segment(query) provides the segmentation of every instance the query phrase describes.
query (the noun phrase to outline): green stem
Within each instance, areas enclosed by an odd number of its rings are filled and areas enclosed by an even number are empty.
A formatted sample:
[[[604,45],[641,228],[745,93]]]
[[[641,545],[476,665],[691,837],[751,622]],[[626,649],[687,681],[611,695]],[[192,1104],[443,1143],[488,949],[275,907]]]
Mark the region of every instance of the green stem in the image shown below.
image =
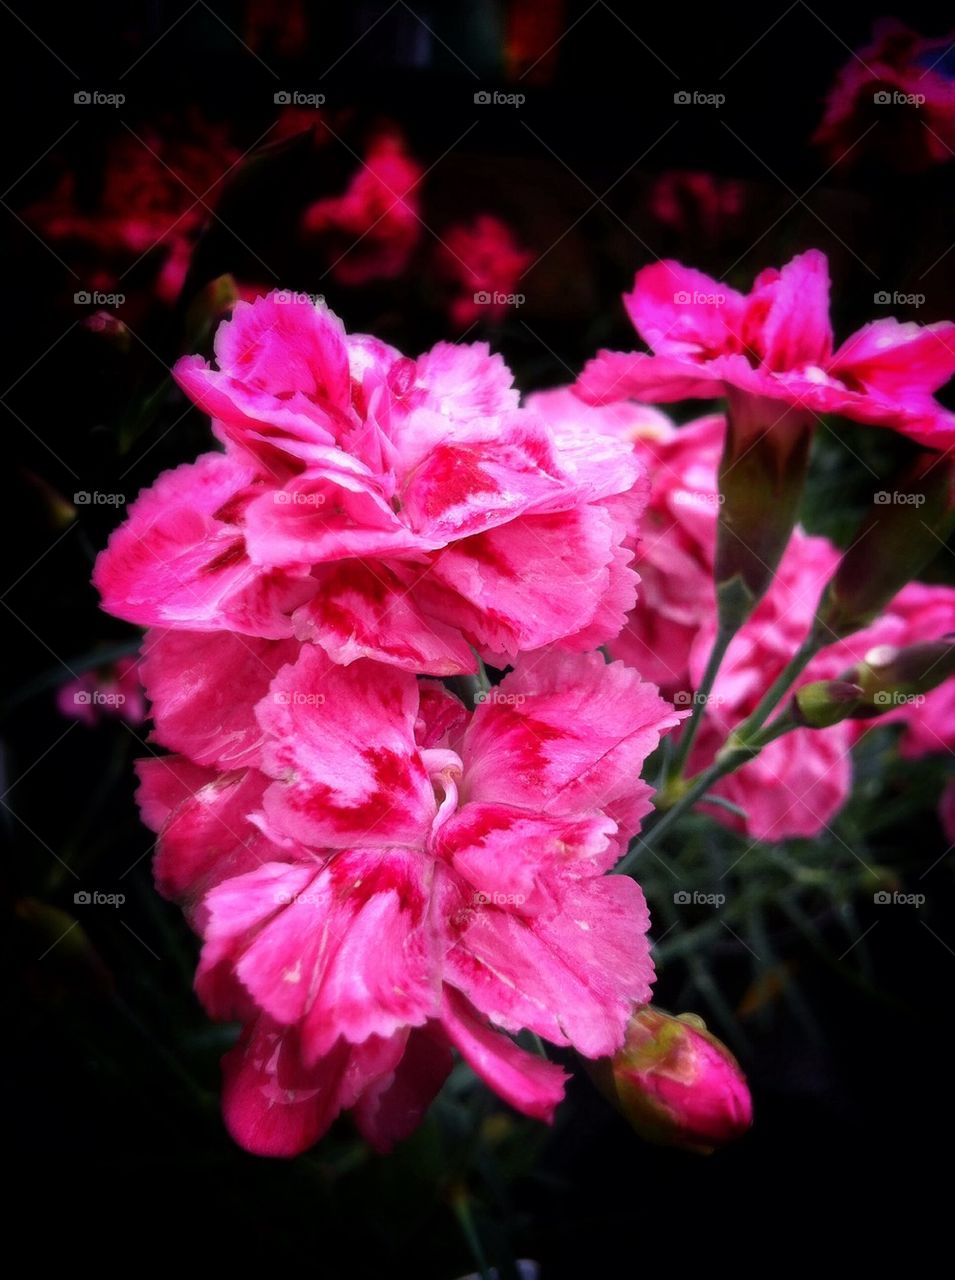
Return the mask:
[[[784,734],[800,727],[788,717],[782,716],[772,725],[754,732],[752,737],[742,740],[737,729],[729,737],[710,766],[682,784],[677,798],[648,829],[645,836],[637,836],[635,844],[615,867],[614,873],[629,874],[639,853],[651,850],[665,832],[672,826],[706,794],[714,784],[752,759],[768,744]]]
[[[735,634],[735,629],[722,628],[717,631],[706,669],[699,687],[694,696],[692,714],[681,736],[669,768],[669,778],[674,779],[681,775],[703,716],[704,710],[725,654]]]
[[[739,725],[731,736],[740,741],[747,741],[761,729],[768,717],[798,677],[802,673],[826,642],[819,632],[819,628],[814,625],[803,642],[780,674],[767,690],[750,716]]]
[[[491,1272],[473,1216],[469,1197],[465,1191],[458,1191],[452,1195],[452,1207],[462,1232],[469,1247],[482,1280],[489,1280]]]

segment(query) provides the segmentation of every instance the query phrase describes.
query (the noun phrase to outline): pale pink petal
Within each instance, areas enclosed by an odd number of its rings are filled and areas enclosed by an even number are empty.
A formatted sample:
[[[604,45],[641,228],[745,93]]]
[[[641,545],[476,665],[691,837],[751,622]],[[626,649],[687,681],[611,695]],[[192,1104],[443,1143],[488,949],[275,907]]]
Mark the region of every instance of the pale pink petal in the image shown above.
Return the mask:
[[[657,354],[670,355],[691,354],[709,356],[725,349],[738,340],[744,304],[742,296],[722,282],[672,260],[652,264],[636,274],[633,291],[623,298],[629,315],[641,337]]]
[[[653,356],[638,352],[626,353],[603,350],[586,363],[576,386],[585,402],[597,405],[608,405],[620,399],[646,400],[655,403],[668,403],[691,398],[716,398],[723,394],[720,371],[711,363],[699,363],[685,356]]]
[[[263,749],[264,770],[276,780],[266,793],[264,807],[271,822],[283,833],[315,847],[405,844],[418,847],[430,827],[435,811],[434,794],[413,738],[419,703],[415,680],[411,675],[362,660],[342,669],[316,647],[304,645],[295,664],[283,668],[256,709],[259,721],[269,738]]]
[[[262,733],[254,714],[254,703],[266,694],[271,680],[280,667],[294,659],[299,647],[294,641],[271,641],[224,632],[152,631],[147,634],[141,668],[145,689],[154,706],[155,740],[172,751],[181,752],[197,763],[231,770],[256,761]]]
[[[201,788],[216,778],[216,773],[211,769],[200,767],[184,757],[157,757],[138,760],[135,766],[139,784],[136,795],[142,821],[153,832],[158,833],[173,811],[190,798]]]
[[[430,550],[440,545],[444,538],[422,537],[403,523],[373,477],[340,473],[319,475],[307,473],[282,487],[261,495],[249,505],[246,514],[246,537],[249,556],[255,564],[278,566],[299,563],[316,563],[353,557],[396,556]]]
[[[527,1027],[553,1043],[572,1046],[589,1058],[612,1054],[621,1044],[633,1005],[647,1003],[654,972],[646,936],[649,919],[641,889],[630,877],[612,875],[565,883],[551,913],[525,917],[520,906],[476,905],[466,916],[457,943],[446,955],[444,976],[495,1024],[513,1033]]]
[[[503,526],[461,541],[436,554],[431,568],[415,588],[415,598],[428,613],[461,630],[482,654],[512,660],[520,651],[536,649],[577,631],[595,619],[613,585],[615,599],[620,599],[616,575],[612,585],[610,566],[615,558],[615,526],[609,511],[593,504],[562,513],[523,517]]]
[[[477,533],[507,522],[527,511],[537,509],[560,509],[574,504],[577,498],[559,463],[546,431],[526,414],[514,413],[489,419],[452,438],[438,442],[404,480],[400,493],[402,517],[417,531],[444,542]]]
[[[409,671],[445,676],[475,672],[476,657],[458,630],[421,609],[413,587],[428,567],[358,560],[324,568],[317,576],[317,588],[313,598],[294,615],[295,634],[299,639],[321,645],[334,661],[345,665],[362,658],[370,658]]]
[[[542,657],[525,656],[502,682],[495,698],[478,706],[465,738],[462,795],[466,800],[502,803],[549,814],[583,814],[597,809],[628,823],[623,836],[634,833],[634,795],[644,813],[648,807],[649,788],[639,780],[644,760],[658,744],[661,733],[679,723],[686,713],[676,711],[658,695],[657,689],[619,662],[606,664],[600,654],[574,655],[552,652]]]
[[[232,509],[252,482],[252,471],[222,455],[205,454],[196,462],[165,473],[131,505],[126,522],[114,532],[97,562],[93,580],[101,594],[103,607],[117,616],[141,625],[186,627],[195,630],[235,629],[249,634],[277,639],[292,634],[288,614],[312,594],[315,584],[298,568],[289,573],[267,573],[249,562],[241,528],[232,522]]]
[[[471,1067],[495,1092],[516,1109],[530,1116],[550,1122],[556,1107],[563,1098],[566,1075],[561,1068],[521,1049],[505,1036],[488,1026],[464,997],[452,988],[446,988],[441,1020],[443,1027],[452,1043]]]

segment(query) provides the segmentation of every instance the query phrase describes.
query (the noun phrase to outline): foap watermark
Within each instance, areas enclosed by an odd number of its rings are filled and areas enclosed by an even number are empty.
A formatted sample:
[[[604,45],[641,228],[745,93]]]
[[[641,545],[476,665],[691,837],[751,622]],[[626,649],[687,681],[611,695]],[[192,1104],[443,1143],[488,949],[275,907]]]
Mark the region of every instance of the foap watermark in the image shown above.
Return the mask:
[[[84,306],[93,305],[99,307],[122,307],[126,300],[126,295],[122,293],[107,293],[99,291],[92,291],[82,290],[74,293],[73,300],[74,304]]]
[[[76,491],[73,496],[73,503],[77,506],[124,506],[127,500],[125,494],[113,493],[105,493],[98,491]]]
[[[718,909],[726,903],[726,895],[719,893],[707,893],[699,891],[689,891],[684,890],[673,893],[673,902],[678,905],[691,905],[712,907]]]
[[[74,693],[73,698],[74,705],[82,706],[105,707],[115,708],[123,706],[126,701],[126,697],[123,693],[104,691],[98,690],[79,690]]]
[[[85,906],[110,906],[115,907],[122,906],[126,900],[124,893],[114,893],[97,890],[81,890],[75,892],[73,896],[74,905]]]
[[[718,706],[723,704],[725,700],[722,696],[695,691],[680,690],[675,693],[673,699],[674,705],[680,707],[703,706]]]
[[[319,906],[323,904],[327,905],[327,899],[323,899],[321,894],[307,892],[299,893],[278,889],[274,895],[274,901],[278,906],[301,905]]]
[[[273,700],[276,705],[287,706],[321,706],[325,704],[326,699],[324,694],[298,690],[277,690],[273,695]]]
[[[877,491],[873,497],[874,505],[899,505],[919,507],[925,504],[926,498],[924,493],[905,491]]]
[[[725,494],[701,492],[678,489],[673,494],[674,505],[678,505],[708,509],[721,506],[725,501]]]
[[[525,295],[521,293],[505,293],[497,291],[482,290],[474,293],[473,298],[474,303],[478,305],[486,305],[520,307],[525,303],[526,299]]]
[[[125,93],[107,92],[96,90],[81,90],[74,92],[73,98],[74,104],[79,105],[109,106],[115,108],[122,106],[127,101]]]
[[[499,91],[480,90],[474,93],[473,100],[476,105],[501,105],[513,107],[521,107],[526,101],[526,96],[521,93],[506,93]]]
[[[925,695],[918,693],[906,693],[898,691],[879,690],[873,696],[874,704],[881,707],[921,707],[926,701]]]
[[[475,891],[472,900],[473,905],[477,907],[490,905],[499,906],[522,906],[526,901],[526,896],[519,893],[508,893],[497,891]]]
[[[279,90],[274,93],[273,98],[274,105],[318,108],[324,105],[327,97],[322,93],[318,93],[295,90]]]
[[[897,291],[887,291],[883,290],[875,293],[873,297],[874,305],[900,307],[920,307],[926,303],[926,296],[921,293],[904,293]]]
[[[725,104],[726,98],[723,93],[709,93],[697,90],[685,90],[675,92],[673,96],[674,104],[682,106],[691,105],[699,105],[718,108]]]
[[[287,305],[306,304],[314,306],[320,306],[325,304],[325,295],[319,293],[315,294],[306,292],[287,290],[278,290],[271,295],[271,301],[278,305]]]
[[[298,492],[292,492],[284,490],[276,490],[273,495],[273,500],[276,504],[283,505],[321,507],[325,505],[326,495],[320,493]]]
[[[479,691],[475,696],[475,703],[488,703],[506,706],[519,707],[527,700],[524,694],[504,692],[495,687],[485,691]]]
[[[678,291],[673,294],[673,304],[680,305],[709,306],[720,306],[726,303],[726,294],[719,292],[708,292],[696,290],[692,291]]]
[[[924,894],[914,893],[903,893],[899,891],[876,891],[873,896],[873,902],[877,905],[905,905],[919,908],[924,905],[926,898]]]
[[[880,90],[873,93],[873,102],[877,105],[901,105],[921,107],[926,101],[925,95],[918,93],[908,93],[897,90],[892,91]]]

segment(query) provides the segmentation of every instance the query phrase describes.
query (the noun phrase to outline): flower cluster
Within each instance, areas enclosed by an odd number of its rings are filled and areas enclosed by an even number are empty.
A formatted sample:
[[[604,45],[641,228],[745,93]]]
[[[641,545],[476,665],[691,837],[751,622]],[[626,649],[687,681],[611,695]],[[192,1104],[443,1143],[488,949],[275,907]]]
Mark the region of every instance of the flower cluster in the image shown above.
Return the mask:
[[[630,877],[608,875],[652,806],[642,762],[681,717],[636,671],[590,651],[617,635],[636,599],[632,541],[648,486],[628,442],[568,427],[556,431],[519,402],[506,366],[483,346],[438,346],[415,361],[369,337],[347,335],[335,315],[297,295],[277,294],[239,305],[217,334],[215,366],[190,356],[176,367],[179,385],[207,413],[224,448],[166,474],[137,500],[98,561],[95,576],[106,609],[150,629],[141,665],[159,744],[176,754],[140,764],[143,819],[158,833],[157,880],[162,891],[182,904],[203,943],[196,988],[211,1016],[243,1023],[242,1039],[225,1061],[225,1115],[233,1135],[251,1151],[289,1155],[311,1144],[343,1108],[382,1150],[413,1129],[449,1069],[452,1046],[508,1101],[533,1116],[549,1117],[562,1092],[564,1072],[508,1038],[524,1029],[589,1057],[612,1055],[622,1044],[633,1008],[648,1001],[652,974],[643,894]],[[469,707],[437,679],[478,671],[477,655],[513,670]]]

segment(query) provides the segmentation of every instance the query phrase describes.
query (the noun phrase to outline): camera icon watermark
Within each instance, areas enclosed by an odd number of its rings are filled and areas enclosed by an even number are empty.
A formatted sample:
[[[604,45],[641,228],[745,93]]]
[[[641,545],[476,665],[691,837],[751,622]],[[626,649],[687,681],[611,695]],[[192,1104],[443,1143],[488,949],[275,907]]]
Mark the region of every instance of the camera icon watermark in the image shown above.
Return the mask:
[[[474,93],[473,102],[477,105],[502,105],[516,107],[522,106],[526,101],[526,95],[519,93],[505,93],[498,91],[481,90]]]
[[[110,306],[115,307],[121,307],[126,302],[126,295],[121,293],[107,293],[100,291],[93,291],[81,290],[74,293],[73,298],[74,304],[86,306],[91,305],[102,307]]]
[[[892,91],[880,90],[873,93],[873,102],[877,105],[902,105],[920,107],[924,105],[926,98],[924,94],[916,93],[908,93],[897,90]]]
[[[312,707],[325,705],[326,698],[324,694],[297,690],[277,690],[273,695],[273,702],[280,706],[307,706]]]
[[[883,306],[920,307],[925,304],[926,296],[921,293],[903,293],[896,291],[891,292],[882,290],[875,293],[873,299],[875,305]]]
[[[683,890],[673,893],[673,902],[677,905],[692,905],[712,907],[718,909],[726,903],[726,895],[718,893],[706,893],[699,891],[689,891]]]
[[[926,498],[924,493],[905,491],[877,491],[873,496],[874,505],[898,505],[919,507],[925,504]]]
[[[126,95],[122,93],[109,93],[97,90],[89,91],[81,90],[74,92],[73,101],[75,105],[103,105],[118,108],[126,102]]]
[[[472,898],[472,905],[478,907],[490,905],[497,906],[522,906],[526,901],[526,896],[519,893],[508,893],[496,891],[476,891]]]
[[[102,905],[115,907],[122,906],[127,899],[124,893],[110,893],[97,890],[88,891],[82,890],[75,892],[73,896],[74,905],[86,906],[93,905],[97,906]]]
[[[273,95],[273,104],[281,106],[289,105],[301,107],[318,108],[324,105],[327,97],[322,93],[314,93],[295,90],[278,90]]]
[[[726,98],[723,93],[707,93],[697,90],[690,91],[684,90],[675,92],[673,96],[674,104],[681,106],[690,105],[699,105],[718,108],[725,104]]]
[[[526,302],[526,296],[521,293],[507,293],[496,291],[481,290],[473,293],[473,300],[475,304],[511,307],[520,307]]]
[[[707,705],[717,706],[722,705],[725,700],[721,695],[707,694],[697,691],[679,690],[673,696],[674,705],[678,707],[709,706]]]
[[[682,305],[722,306],[726,301],[726,295],[719,292],[695,291],[678,291],[673,294],[673,304]]]
[[[486,691],[480,691],[475,694],[474,700],[476,704],[488,703],[511,707],[520,707],[526,702],[526,695],[518,693],[506,693],[494,687]]]
[[[98,491],[76,491],[73,495],[73,505],[78,506],[113,506],[118,507],[124,505],[127,500],[125,494],[115,493],[105,493]]]
[[[325,302],[325,295],[318,293],[314,294],[300,291],[286,290],[277,290],[271,296],[270,300],[276,305],[300,305],[323,306]]]
[[[902,893],[898,891],[878,891],[873,894],[873,902],[877,905],[907,905],[919,908],[924,905],[926,898],[924,894],[914,893]]]

